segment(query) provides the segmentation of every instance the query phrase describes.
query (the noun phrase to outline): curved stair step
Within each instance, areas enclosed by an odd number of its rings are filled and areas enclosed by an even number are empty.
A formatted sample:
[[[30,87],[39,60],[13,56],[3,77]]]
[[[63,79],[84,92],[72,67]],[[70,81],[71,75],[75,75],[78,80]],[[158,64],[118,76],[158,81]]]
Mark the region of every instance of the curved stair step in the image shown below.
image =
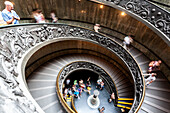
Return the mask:
[[[155,112],[153,113],[159,113],[157,112],[161,113],[165,112],[166,113],[170,113],[170,110],[158,105],[156,104],[158,103],[153,103],[145,99],[144,101],[144,105],[145,104],[149,105],[151,111]]]
[[[147,96],[146,95],[145,100],[146,100],[150,102],[151,103],[153,103],[160,107],[161,107],[168,110],[170,105],[170,103],[168,102],[157,99]]]
[[[155,113],[150,110],[142,106],[141,109],[142,110],[138,113]]]
[[[170,92],[170,89],[162,88],[150,86],[148,86],[147,89],[150,89],[160,91],[166,92]]]
[[[170,86],[169,82],[163,81],[159,81],[156,79],[155,81],[151,83],[151,84],[148,88],[151,86],[152,87],[158,87],[164,89],[169,89],[170,88]],[[169,93],[170,90],[168,91]]]
[[[169,99],[170,92],[169,94],[169,92],[161,91],[152,89],[148,89],[147,87],[146,92],[146,94],[154,95],[155,96],[167,99]]]
[[[158,100],[170,103],[170,99],[168,98],[163,98],[159,96],[157,96],[150,94],[146,93],[145,96],[156,99],[157,100]]]

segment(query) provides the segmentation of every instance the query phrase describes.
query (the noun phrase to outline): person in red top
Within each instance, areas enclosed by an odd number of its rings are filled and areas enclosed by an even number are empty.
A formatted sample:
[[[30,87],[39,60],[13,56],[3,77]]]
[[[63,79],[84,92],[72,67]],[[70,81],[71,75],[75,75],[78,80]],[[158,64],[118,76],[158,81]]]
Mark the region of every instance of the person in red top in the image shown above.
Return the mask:
[[[148,72],[151,72],[160,70],[160,66],[162,62],[163,61],[160,60],[156,61],[151,61],[149,64],[149,68]]]

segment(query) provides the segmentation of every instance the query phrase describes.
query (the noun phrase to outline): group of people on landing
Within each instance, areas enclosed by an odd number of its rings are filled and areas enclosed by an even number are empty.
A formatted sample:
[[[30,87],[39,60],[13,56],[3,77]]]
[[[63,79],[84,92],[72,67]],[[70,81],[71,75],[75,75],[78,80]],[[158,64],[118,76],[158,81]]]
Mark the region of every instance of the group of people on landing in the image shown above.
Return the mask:
[[[77,79],[76,81],[75,79],[72,86],[71,81],[70,79],[66,79],[65,84],[65,86],[63,92],[63,96],[66,101],[66,98],[71,96],[72,95],[77,98],[80,98],[83,91],[87,92],[90,96],[91,92],[91,88],[92,90],[90,79],[90,77],[89,77],[86,82],[85,84],[83,80],[84,79],[80,79],[77,83]],[[98,79],[97,82],[96,88],[100,89],[101,91],[104,87],[104,81],[102,79]]]
[[[88,92],[86,93],[91,94],[90,90],[91,92],[91,86],[90,77],[89,77],[86,82],[86,85],[83,81],[83,79],[80,79],[78,83],[77,80],[74,80],[73,84],[72,86],[70,82],[72,81],[70,79],[66,79],[64,90],[63,94],[63,98],[67,101],[67,97],[69,97],[73,95],[74,97],[79,98],[80,98],[83,91]]]

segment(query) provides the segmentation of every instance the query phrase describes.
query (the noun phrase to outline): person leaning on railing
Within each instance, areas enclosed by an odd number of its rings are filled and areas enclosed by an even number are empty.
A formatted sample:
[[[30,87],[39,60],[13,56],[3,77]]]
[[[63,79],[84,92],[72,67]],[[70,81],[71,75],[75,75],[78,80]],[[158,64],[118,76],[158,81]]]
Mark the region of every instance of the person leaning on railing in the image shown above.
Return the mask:
[[[13,9],[14,9],[13,3],[9,2],[10,1],[5,1],[4,4],[5,4],[5,8],[2,12],[2,16],[4,21],[8,24],[19,24],[19,22],[20,18],[17,14]]]

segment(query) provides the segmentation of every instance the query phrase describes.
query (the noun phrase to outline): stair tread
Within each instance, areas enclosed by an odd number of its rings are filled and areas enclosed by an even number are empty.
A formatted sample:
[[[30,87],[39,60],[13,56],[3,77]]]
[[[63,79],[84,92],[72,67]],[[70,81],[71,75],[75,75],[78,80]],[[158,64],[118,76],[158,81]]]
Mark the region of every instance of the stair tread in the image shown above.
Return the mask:
[[[164,112],[165,112],[169,113],[170,111],[170,110],[158,105],[156,104],[158,103],[153,103],[149,101],[145,100],[144,99],[144,103],[148,104],[148,105],[160,110]]]
[[[147,102],[145,101],[149,102],[153,104],[153,103],[157,105],[156,107],[161,107],[165,109],[169,109],[170,103],[168,102],[163,101],[153,98],[146,96],[145,97],[144,103],[145,102]]]

